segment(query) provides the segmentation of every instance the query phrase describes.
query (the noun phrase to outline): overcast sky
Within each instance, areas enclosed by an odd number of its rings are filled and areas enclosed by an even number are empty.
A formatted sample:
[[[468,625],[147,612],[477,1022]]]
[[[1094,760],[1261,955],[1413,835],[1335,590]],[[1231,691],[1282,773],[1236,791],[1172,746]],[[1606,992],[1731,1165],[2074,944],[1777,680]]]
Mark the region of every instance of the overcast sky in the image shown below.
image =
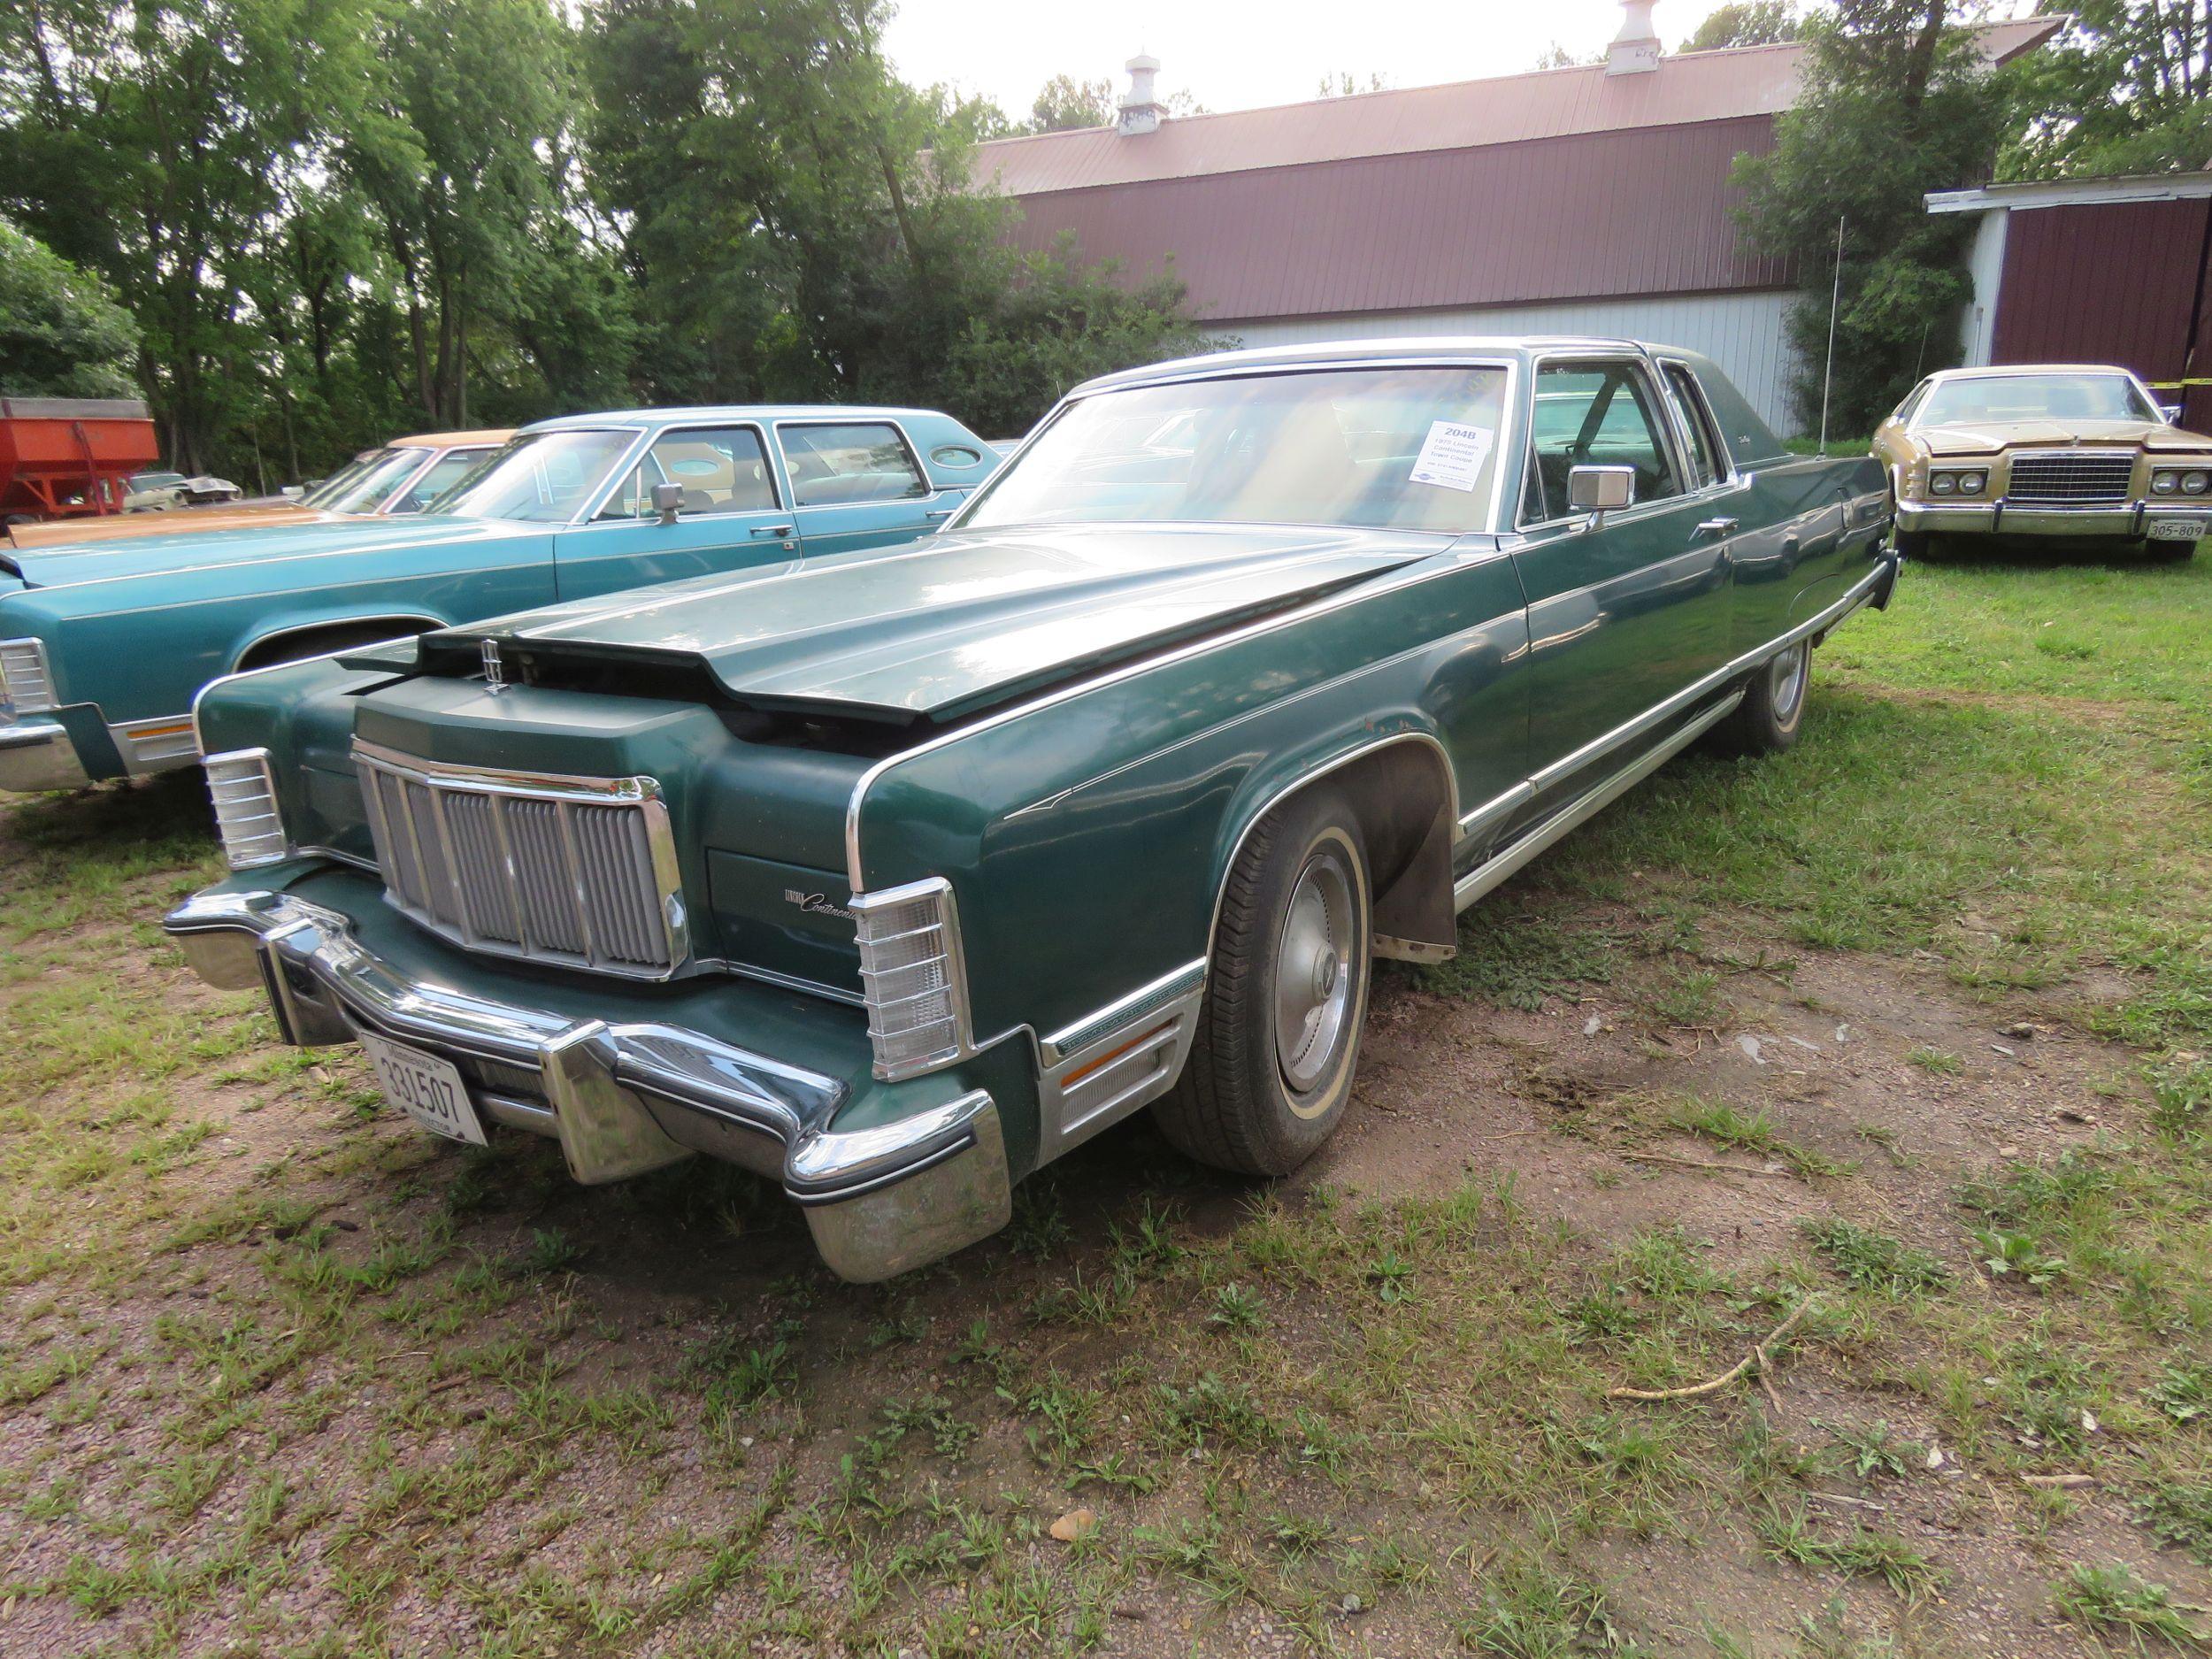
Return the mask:
[[[899,11],[886,36],[889,54],[903,77],[914,84],[946,82],[992,97],[1012,115],[1025,115],[1040,86],[1056,73],[1126,83],[1122,65],[1142,49],[1162,60],[1161,93],[1188,90],[1210,110],[1225,111],[1310,99],[1322,75],[1349,71],[1364,86],[1371,72],[1401,88],[1526,70],[1555,41],[1578,58],[1595,53],[1618,31],[1620,0],[897,0]],[[1670,50],[1686,38],[1719,0],[1658,0],[1656,30]]]

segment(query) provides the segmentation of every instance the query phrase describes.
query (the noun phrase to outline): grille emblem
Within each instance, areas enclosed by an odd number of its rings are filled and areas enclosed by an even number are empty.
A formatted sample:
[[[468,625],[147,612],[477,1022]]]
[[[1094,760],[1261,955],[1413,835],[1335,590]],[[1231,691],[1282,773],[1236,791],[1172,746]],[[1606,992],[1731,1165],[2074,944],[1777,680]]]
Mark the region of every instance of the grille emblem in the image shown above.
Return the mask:
[[[496,640],[488,637],[481,641],[481,658],[484,671],[485,688],[488,695],[498,695],[508,687],[500,650]]]

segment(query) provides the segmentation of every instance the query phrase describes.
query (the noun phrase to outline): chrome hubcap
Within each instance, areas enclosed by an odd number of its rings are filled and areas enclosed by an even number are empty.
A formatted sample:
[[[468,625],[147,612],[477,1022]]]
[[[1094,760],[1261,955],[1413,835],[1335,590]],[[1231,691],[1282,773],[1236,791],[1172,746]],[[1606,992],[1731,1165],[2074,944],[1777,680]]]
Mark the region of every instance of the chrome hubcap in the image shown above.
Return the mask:
[[[1293,887],[1275,964],[1275,1036],[1279,1065],[1284,1082],[1294,1094],[1308,1092],[1330,1072],[1348,1033],[1355,976],[1345,956],[1353,941],[1352,887],[1340,852],[1325,849],[1310,856]]]
[[[1793,718],[1804,693],[1809,653],[1806,646],[1801,642],[1777,656],[1770,667],[1770,700],[1776,718],[1786,726]]]

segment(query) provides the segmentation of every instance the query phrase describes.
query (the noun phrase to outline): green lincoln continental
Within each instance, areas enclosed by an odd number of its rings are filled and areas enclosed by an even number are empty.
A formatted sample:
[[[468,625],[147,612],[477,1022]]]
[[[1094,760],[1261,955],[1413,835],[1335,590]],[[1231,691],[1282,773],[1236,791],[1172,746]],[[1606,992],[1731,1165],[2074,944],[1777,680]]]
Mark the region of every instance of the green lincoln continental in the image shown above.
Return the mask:
[[[1117,373],[1071,392],[940,534],[895,549],[595,597],[219,682],[196,711],[230,876],[172,913],[166,929],[211,982],[264,988],[290,1042],[364,1044],[392,1105],[435,1133],[473,1143],[512,1129],[557,1138],[577,1180],[612,1181],[701,1151],[778,1179],[840,1275],[874,1280],[933,1261],[1003,1226],[1014,1183],[1143,1106],[1191,1156],[1237,1172],[1286,1173],[1323,1145],[1347,1111],[1375,957],[1434,963],[1454,953],[1456,914],[1696,739],[1747,752],[1786,748],[1801,729],[1812,648],[1893,585],[1886,477],[1876,461],[1792,457],[1713,365],[1688,352],[1605,339],[1438,339],[1240,351]]]

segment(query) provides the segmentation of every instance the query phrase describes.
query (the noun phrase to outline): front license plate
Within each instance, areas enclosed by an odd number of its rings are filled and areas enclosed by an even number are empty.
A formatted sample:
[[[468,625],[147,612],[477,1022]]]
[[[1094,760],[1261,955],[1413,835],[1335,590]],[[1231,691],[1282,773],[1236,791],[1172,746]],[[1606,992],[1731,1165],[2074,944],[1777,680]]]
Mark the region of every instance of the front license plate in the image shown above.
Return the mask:
[[[359,1038],[373,1066],[388,1102],[425,1128],[449,1138],[478,1145],[487,1144],[485,1133],[458,1070],[445,1059],[365,1033]]]
[[[2204,520],[2190,518],[2155,518],[2149,521],[2147,533],[2151,540],[2197,540],[2205,537],[2207,528]]]

